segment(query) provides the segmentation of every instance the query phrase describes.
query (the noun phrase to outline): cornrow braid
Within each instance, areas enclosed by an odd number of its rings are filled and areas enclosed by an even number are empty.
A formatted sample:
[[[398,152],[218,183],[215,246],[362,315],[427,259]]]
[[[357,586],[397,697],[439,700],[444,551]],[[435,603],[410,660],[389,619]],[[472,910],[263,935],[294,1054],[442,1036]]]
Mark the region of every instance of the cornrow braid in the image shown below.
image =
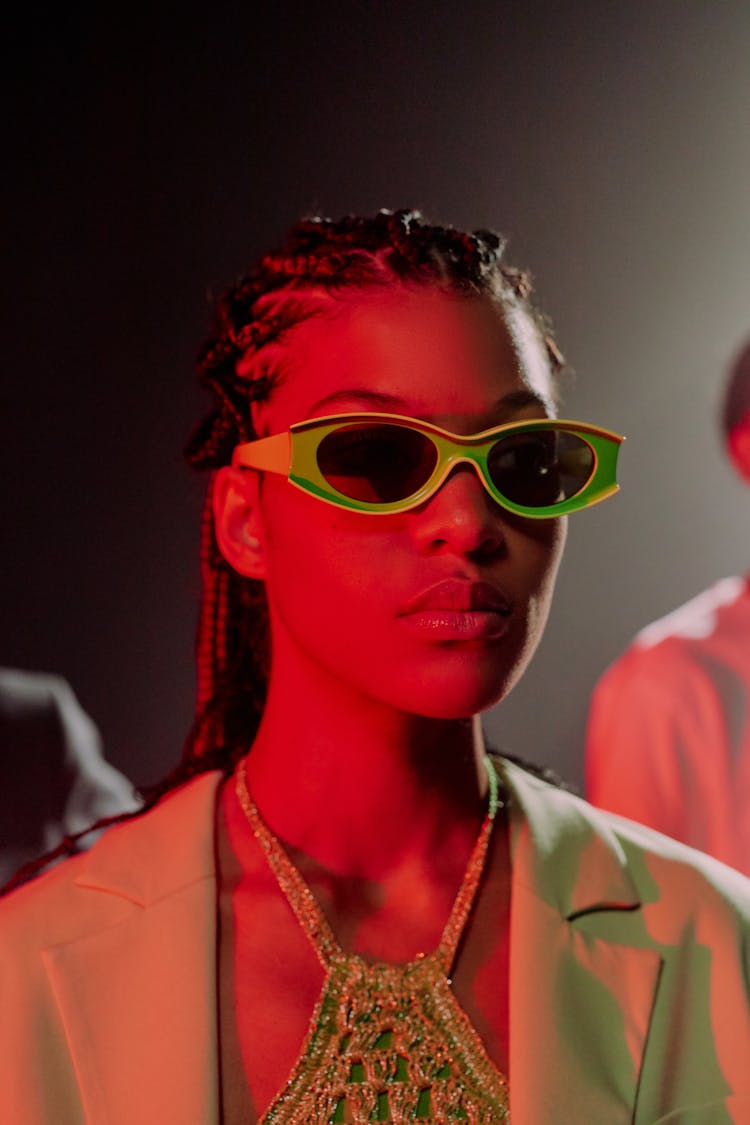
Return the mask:
[[[506,305],[520,306],[536,325],[554,373],[565,365],[548,323],[533,304],[530,275],[503,262],[504,242],[498,234],[489,230],[462,231],[450,226],[431,225],[415,210],[381,211],[370,217],[350,215],[336,221],[314,215],[294,225],[284,245],[261,258],[255,269],[224,292],[216,304],[213,331],[198,353],[197,369],[201,385],[211,394],[214,404],[192,434],[186,448],[187,461],[196,469],[213,471],[229,463],[235,445],[255,438],[250,404],[267,398],[278,376],[279,348],[289,330],[324,308],[324,301],[340,293],[394,285],[436,285],[460,294],[490,295]],[[264,584],[239,575],[222,559],[213,530],[211,477],[202,518],[201,539],[201,571],[202,593],[197,636],[197,703],[195,719],[179,764],[162,782],[145,792],[147,810],[171,789],[204,770],[218,768],[228,773],[253,741],[264,707],[270,659],[267,605]]]

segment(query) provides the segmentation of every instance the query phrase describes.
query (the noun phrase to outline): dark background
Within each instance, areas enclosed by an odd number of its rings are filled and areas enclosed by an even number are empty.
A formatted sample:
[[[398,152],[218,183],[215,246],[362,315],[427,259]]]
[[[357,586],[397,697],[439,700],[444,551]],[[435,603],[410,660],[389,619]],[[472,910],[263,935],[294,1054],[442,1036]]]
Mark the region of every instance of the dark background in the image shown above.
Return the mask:
[[[62,673],[101,727],[109,758],[138,782],[153,781],[175,761],[193,710],[192,646],[197,595],[197,522],[203,483],[182,466],[181,448],[203,405],[192,372],[193,355],[209,321],[207,296],[241,272],[301,214],[419,205],[434,220],[499,228],[510,238],[510,259],[530,267],[564,350],[577,371],[563,412],[625,431],[621,495],[612,502],[571,520],[569,549],[548,634],[526,681],[487,720],[495,741],[581,780],[581,746],[588,696],[597,676],[639,628],[718,577],[746,567],[748,499],[723,460],[715,419],[724,370],[750,326],[750,7],[742,0],[631,0],[627,3],[385,2],[209,6],[191,15],[176,10],[20,11],[2,35],[4,285],[0,384],[3,560],[0,663]]]

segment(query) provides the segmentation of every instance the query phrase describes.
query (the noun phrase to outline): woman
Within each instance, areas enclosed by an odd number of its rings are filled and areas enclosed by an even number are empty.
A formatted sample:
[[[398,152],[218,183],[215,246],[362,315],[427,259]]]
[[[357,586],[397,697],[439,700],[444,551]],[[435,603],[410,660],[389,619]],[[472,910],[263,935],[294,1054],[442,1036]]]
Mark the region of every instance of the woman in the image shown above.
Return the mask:
[[[497,236],[429,226],[417,214],[381,212],[372,219],[310,220],[225,296],[200,368],[217,405],[189,446],[193,463],[214,470],[203,542],[204,593],[199,639],[199,713],[185,760],[145,814],[108,832],[87,855],[69,861],[5,900],[2,996],[7,1042],[0,1065],[1,1120],[32,1122],[190,1122],[467,1121],[541,1125],[563,1122],[750,1121],[747,932],[750,895],[743,879],[652,833],[596,811],[505,759],[488,759],[477,716],[509,691],[533,653],[544,626],[565,536],[566,514],[611,494],[619,438],[591,426],[552,422],[559,352],[531,303],[527,278],[504,265]]]

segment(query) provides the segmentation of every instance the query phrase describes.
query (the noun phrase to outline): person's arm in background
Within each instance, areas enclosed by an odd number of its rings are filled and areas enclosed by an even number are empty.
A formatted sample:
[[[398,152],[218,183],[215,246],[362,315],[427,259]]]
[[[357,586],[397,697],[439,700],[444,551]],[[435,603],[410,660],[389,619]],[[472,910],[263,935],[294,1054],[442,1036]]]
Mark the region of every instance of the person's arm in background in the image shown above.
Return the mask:
[[[70,834],[82,831],[98,819],[137,809],[142,803],[132,784],[126,777],[104,759],[100,731],[80,705],[68,682],[55,677],[52,694],[59,718],[65,749],[65,769],[71,781],[64,812],[63,824],[65,833]],[[53,846],[58,840],[51,840],[49,846]]]
[[[4,668],[0,670],[0,885],[20,867],[56,846],[65,835],[81,831],[99,818],[137,809],[141,802],[129,781],[103,758],[100,734],[64,678],[55,675]],[[93,835],[82,840],[81,847],[90,845]]]
[[[673,641],[651,647],[632,646],[603,676],[592,695],[586,738],[586,796],[593,804],[642,823],[731,863],[734,856],[731,832],[731,781],[727,770],[726,724],[716,687],[707,673],[688,659]]]

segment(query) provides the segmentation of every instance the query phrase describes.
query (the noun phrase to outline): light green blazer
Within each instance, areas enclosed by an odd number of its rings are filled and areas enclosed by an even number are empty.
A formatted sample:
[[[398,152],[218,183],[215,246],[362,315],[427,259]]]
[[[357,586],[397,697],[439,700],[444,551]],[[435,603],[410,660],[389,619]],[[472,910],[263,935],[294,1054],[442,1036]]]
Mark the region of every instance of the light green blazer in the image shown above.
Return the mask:
[[[512,877],[510,999],[511,1125],[750,1125],[750,882],[714,861],[630,822],[608,815],[504,762],[501,769],[511,795]],[[0,1123],[11,1125],[218,1125],[216,955],[216,883],[213,839],[217,773],[201,776],[162,802],[154,811],[106,833],[88,853],[72,859],[0,902]]]

